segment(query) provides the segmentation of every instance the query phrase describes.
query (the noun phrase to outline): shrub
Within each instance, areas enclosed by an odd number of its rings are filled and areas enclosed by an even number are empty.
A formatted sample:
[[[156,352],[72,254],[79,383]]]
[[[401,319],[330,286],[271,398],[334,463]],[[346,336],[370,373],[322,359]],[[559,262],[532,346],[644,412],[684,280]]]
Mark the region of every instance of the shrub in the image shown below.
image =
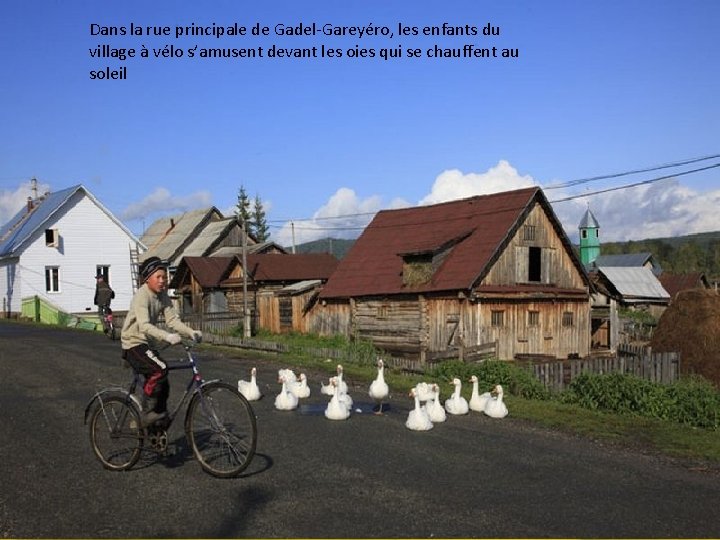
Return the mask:
[[[443,362],[427,371],[427,375],[433,378],[447,380],[457,377],[463,382],[468,381],[472,375],[477,376],[480,393],[491,390],[497,384],[501,384],[507,393],[531,399],[547,399],[550,395],[543,385],[527,369],[508,362],[493,360],[477,363],[465,363],[457,360]]]
[[[559,397],[561,401],[578,405],[588,409],[625,414],[634,414],[642,416],[669,420],[697,427],[716,429],[720,426],[720,394],[709,381],[699,378],[684,378],[670,385],[664,385],[648,381],[635,376],[616,373],[599,375],[584,373],[572,381],[568,390]]]

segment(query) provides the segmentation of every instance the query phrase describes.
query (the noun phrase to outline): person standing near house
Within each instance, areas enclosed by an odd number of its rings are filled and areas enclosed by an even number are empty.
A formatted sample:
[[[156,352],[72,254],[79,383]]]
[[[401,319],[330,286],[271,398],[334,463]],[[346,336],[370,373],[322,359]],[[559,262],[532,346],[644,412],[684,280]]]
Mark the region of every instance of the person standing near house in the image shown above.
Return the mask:
[[[168,367],[157,351],[163,343],[174,345],[181,342],[182,335],[197,342],[201,341],[202,333],[184,324],[177,313],[167,292],[167,263],[157,257],[151,257],[142,263],[139,269],[141,285],[133,297],[121,333],[122,356],[136,372],[144,375],[142,420],[145,426],[165,417],[167,412],[167,402],[169,394]],[[157,326],[160,315],[164,317],[164,323],[172,332],[165,331]]]
[[[104,275],[98,271],[96,275],[96,286],[94,298],[94,303],[97,307],[100,320],[102,321],[104,316],[104,309],[110,307],[111,300],[115,298],[115,294],[113,290],[105,280]]]

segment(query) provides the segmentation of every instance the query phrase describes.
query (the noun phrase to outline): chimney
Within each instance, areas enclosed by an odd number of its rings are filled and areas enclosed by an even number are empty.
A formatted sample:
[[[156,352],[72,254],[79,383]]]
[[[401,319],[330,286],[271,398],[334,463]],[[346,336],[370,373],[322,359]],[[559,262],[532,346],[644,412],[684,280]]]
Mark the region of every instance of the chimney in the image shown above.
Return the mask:
[[[28,195],[27,202],[27,212],[30,213],[33,209],[33,198],[29,196]]]

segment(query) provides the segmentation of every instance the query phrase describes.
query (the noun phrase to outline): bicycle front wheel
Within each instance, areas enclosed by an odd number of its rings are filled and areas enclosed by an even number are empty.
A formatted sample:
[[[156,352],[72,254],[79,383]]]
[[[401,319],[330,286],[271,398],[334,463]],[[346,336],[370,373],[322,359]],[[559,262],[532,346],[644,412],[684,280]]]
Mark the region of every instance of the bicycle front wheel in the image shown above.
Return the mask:
[[[104,467],[111,470],[126,470],[132,467],[139,459],[143,443],[143,438],[139,413],[126,396],[116,395],[100,398],[90,418],[89,427],[90,439],[93,451]]]
[[[189,442],[195,456],[204,470],[217,477],[235,477],[250,464],[255,452],[257,440],[256,418],[249,402],[232,385],[221,382],[211,382],[200,387],[188,405],[185,427]]]

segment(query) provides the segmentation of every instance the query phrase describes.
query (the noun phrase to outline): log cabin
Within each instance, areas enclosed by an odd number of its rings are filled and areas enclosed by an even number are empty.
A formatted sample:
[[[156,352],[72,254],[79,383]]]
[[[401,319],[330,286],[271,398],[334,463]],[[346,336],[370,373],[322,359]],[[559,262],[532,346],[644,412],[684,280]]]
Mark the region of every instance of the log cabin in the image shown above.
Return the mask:
[[[378,212],[324,286],[311,313],[310,330],[320,334],[344,333],[354,338],[366,339],[389,354],[427,362],[453,356],[468,360],[476,353],[491,347],[499,360],[535,356],[561,358],[587,356],[590,350],[590,281],[565,232],[541,189],[533,187],[518,190],[479,196],[433,205]]]

